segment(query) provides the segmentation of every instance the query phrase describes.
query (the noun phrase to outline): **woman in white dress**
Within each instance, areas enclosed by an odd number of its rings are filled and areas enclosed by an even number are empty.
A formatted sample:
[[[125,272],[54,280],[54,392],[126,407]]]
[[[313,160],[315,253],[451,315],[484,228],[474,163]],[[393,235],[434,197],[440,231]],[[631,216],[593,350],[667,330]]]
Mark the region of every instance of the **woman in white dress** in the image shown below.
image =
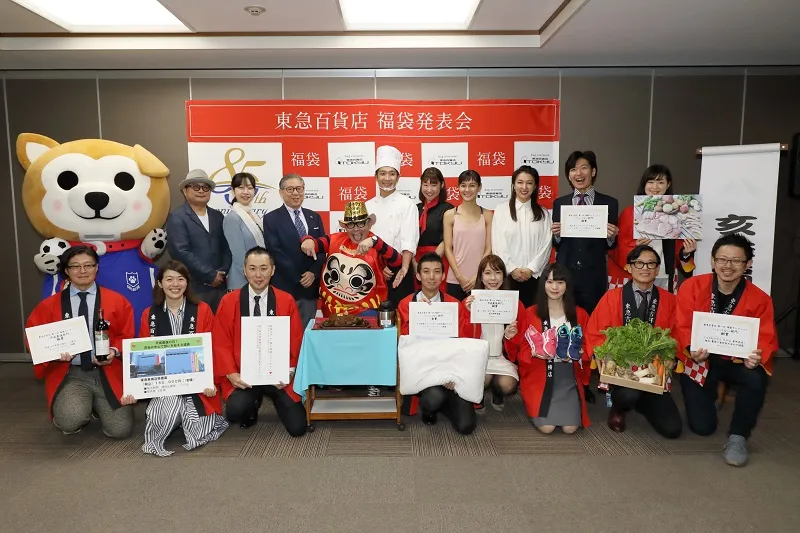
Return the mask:
[[[231,188],[233,195],[230,212],[226,215],[223,224],[223,230],[231,252],[232,260],[230,271],[227,275],[227,287],[229,291],[240,288],[248,283],[244,275],[244,259],[246,252],[257,246],[265,247],[262,218],[252,211],[252,204],[257,191],[256,180],[255,176],[249,173],[237,173],[232,177]]]
[[[507,204],[501,204],[496,207],[491,230],[492,252],[501,258],[509,271],[510,288],[520,291],[520,299],[527,308],[534,304],[539,277],[550,259],[552,244],[552,219],[549,211],[538,204],[539,174],[535,168],[523,164],[512,175],[513,193]]]
[[[517,320],[507,324],[474,324],[473,337],[486,340],[489,344],[489,355],[485,379],[485,388],[491,388],[492,394],[491,406],[500,412],[504,405],[504,397],[512,394],[516,391],[519,379],[517,367],[515,363],[516,359],[512,354],[518,353],[520,344],[523,340],[522,331],[518,330]],[[505,290],[509,288],[506,268],[500,256],[490,254],[483,258],[478,267],[478,272],[474,285],[474,290]],[[464,305],[470,313],[475,296],[471,295],[464,299]],[[524,319],[525,309],[522,303],[518,301],[517,317]],[[485,404],[482,400],[477,412],[482,412]]]

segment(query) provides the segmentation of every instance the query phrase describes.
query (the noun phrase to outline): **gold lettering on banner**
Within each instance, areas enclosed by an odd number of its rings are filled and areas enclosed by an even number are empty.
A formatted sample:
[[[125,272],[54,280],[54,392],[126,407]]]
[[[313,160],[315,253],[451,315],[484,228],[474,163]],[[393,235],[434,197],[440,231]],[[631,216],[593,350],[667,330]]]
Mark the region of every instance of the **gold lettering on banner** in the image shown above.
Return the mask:
[[[224,166],[211,173],[210,178],[216,184],[215,188],[222,186],[231,186],[231,180],[236,173],[241,172],[247,172],[247,169],[252,168],[261,167],[265,165],[267,161],[259,160],[246,161],[246,154],[244,149],[237,147],[232,147],[225,152],[224,157]],[[276,189],[272,187],[261,182],[256,174],[252,174],[256,177],[256,185],[265,190],[261,195],[263,199],[259,199],[259,194],[253,199],[257,203],[266,199],[266,189]],[[226,171],[228,180],[221,180],[215,179],[219,174]],[[238,171],[236,165],[244,161],[244,163]],[[233,156],[237,159],[232,160]]]

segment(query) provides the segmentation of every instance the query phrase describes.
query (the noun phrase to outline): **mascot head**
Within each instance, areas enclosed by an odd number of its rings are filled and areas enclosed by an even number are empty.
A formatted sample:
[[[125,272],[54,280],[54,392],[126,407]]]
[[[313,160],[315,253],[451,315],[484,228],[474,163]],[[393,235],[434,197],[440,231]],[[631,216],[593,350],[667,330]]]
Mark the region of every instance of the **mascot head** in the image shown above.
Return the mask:
[[[150,231],[163,225],[169,212],[169,191],[166,179],[170,172],[161,161],[140,145],[130,146],[106,140],[86,139],[61,144],[47,137],[35,134],[24,133],[19,135],[16,145],[17,158],[26,171],[22,187],[22,199],[27,216],[37,231],[45,238],[56,237],[73,241],[108,241],[144,238]]]

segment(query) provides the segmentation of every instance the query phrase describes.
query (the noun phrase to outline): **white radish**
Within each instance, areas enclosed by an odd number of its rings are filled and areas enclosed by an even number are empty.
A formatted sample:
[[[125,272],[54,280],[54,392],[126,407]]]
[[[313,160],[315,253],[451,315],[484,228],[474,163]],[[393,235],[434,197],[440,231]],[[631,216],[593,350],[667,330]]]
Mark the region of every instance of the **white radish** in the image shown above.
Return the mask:
[[[641,378],[645,377],[651,374],[650,370],[648,367],[644,367],[634,372],[634,376],[635,375]]]
[[[654,385],[658,384],[655,377],[645,377],[639,379],[639,383],[642,384],[650,384]]]

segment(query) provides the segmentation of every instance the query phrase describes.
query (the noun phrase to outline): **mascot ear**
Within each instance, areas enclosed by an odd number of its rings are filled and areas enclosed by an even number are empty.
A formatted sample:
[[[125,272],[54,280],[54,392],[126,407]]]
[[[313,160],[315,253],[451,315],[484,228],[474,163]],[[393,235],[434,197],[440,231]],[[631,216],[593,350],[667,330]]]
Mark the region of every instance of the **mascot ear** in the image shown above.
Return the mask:
[[[161,178],[166,178],[169,174],[168,168],[155,156],[143,147],[137,144],[133,149],[133,158],[142,174],[150,177]]]
[[[23,133],[18,136],[16,144],[16,151],[18,160],[26,171],[39,157],[50,149],[59,146],[58,142],[45,136],[31,133]]]

